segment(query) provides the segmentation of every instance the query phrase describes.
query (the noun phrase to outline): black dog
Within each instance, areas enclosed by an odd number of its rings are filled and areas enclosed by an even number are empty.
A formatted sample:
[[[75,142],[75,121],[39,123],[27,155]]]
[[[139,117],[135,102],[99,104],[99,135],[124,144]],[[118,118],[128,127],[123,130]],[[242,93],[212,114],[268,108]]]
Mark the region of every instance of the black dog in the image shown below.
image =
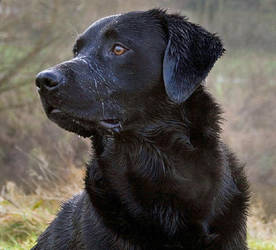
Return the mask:
[[[85,180],[85,190],[64,205],[56,218],[40,237],[34,249],[93,249],[97,250],[120,249],[136,250],[187,249],[242,250],[247,249],[246,236],[246,214],[249,194],[247,181],[242,168],[234,156],[220,140],[220,109],[201,84],[216,61],[225,52],[219,38],[178,15],[170,15],[160,10],[151,10],[144,12],[135,12],[107,17],[95,22],[78,38],[73,50],[74,58],[44,71],[38,74],[36,82],[46,114],[53,121],[63,128],[92,139],[95,156],[88,165]]]

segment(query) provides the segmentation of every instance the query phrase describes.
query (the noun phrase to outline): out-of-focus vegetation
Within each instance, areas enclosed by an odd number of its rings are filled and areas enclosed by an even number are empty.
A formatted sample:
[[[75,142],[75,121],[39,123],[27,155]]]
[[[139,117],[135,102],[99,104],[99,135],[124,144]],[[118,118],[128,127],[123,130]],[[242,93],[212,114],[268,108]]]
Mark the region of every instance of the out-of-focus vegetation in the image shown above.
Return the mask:
[[[224,139],[234,150],[240,159],[245,163],[253,194],[251,214],[249,221],[249,242],[252,249],[275,249],[276,173],[276,62],[276,0],[270,0],[180,0],[111,0],[0,0],[0,174],[0,249],[28,249],[34,242],[37,236],[52,219],[58,208],[60,202],[78,191],[82,185],[81,171],[88,157],[89,143],[59,128],[46,118],[35,90],[34,83],[35,75],[41,70],[71,57],[71,47],[76,36],[84,30],[94,20],[107,15],[133,10],[143,10],[154,7],[167,8],[172,12],[176,11],[188,16],[191,21],[198,23],[213,32],[217,32],[223,39],[227,52],[217,63],[207,79],[207,86],[222,105],[225,112]]]

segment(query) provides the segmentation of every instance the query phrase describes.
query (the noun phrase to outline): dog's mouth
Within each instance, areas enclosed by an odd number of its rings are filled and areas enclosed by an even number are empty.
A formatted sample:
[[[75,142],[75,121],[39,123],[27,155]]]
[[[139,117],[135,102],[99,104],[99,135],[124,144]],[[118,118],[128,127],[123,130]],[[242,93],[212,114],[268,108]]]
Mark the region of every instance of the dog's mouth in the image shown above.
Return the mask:
[[[49,107],[46,111],[47,114],[50,115],[56,114],[60,114],[63,112],[61,110],[53,107]]]
[[[120,131],[122,127],[120,120],[116,119],[107,119],[105,120],[100,120],[99,124],[106,129],[109,130],[116,132],[120,132]]]
[[[73,115],[69,114],[58,108],[57,108],[50,106],[46,107],[46,112],[49,118],[56,123],[62,127],[73,132],[75,132],[82,135],[85,134],[85,137],[91,136],[95,130],[104,130],[108,133],[112,133],[111,134],[120,132],[122,128],[121,121],[118,119],[105,119],[93,120],[93,121],[77,117]],[[78,127],[80,128],[75,128]]]

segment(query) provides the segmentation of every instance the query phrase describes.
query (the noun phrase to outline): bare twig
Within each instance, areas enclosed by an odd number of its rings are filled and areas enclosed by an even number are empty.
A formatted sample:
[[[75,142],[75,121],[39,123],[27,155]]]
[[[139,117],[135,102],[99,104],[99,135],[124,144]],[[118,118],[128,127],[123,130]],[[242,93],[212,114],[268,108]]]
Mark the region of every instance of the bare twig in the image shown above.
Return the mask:
[[[19,104],[11,105],[4,107],[0,108],[0,112],[14,109],[18,109],[24,107],[34,104],[34,103],[38,100],[34,99],[28,102]]]
[[[31,79],[26,79],[25,81],[19,82],[19,83],[6,86],[0,89],[0,94],[4,94],[2,93],[12,90],[18,89],[27,85]]]
[[[44,42],[45,38],[41,38],[37,43],[35,47],[28,53],[19,60],[11,69],[0,78],[0,86],[2,86],[8,82],[16,75],[16,71],[17,72],[26,65],[26,60],[27,62],[29,58],[33,58],[34,57],[43,49],[44,49],[54,42],[54,41],[58,39],[56,38],[58,37],[47,40],[48,41]]]

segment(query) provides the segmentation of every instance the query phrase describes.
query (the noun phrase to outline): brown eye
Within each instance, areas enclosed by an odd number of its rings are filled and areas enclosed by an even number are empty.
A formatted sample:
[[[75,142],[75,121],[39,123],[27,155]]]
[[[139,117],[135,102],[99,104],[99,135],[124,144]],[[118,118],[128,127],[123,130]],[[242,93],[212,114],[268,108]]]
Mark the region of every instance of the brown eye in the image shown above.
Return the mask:
[[[112,50],[114,54],[118,56],[124,54],[127,50],[127,49],[119,45],[115,45]]]

